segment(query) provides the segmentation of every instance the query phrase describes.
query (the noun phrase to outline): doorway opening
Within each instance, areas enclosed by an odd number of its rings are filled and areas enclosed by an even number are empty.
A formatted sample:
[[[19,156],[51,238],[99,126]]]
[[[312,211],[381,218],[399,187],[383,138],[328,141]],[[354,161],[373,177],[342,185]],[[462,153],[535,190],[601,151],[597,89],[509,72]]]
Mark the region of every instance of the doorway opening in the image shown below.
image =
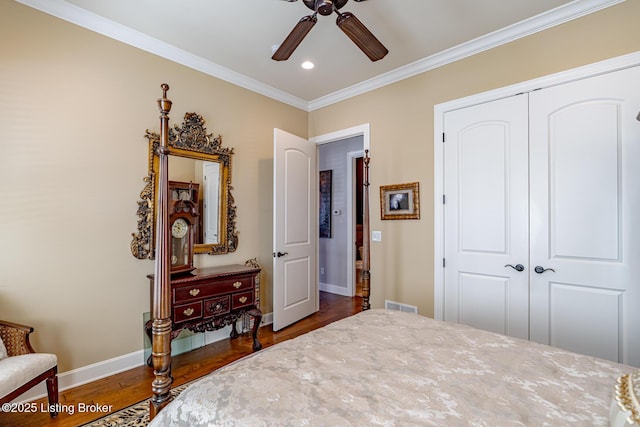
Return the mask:
[[[318,145],[318,171],[331,170],[332,181],[331,198],[331,230],[330,237],[319,237],[318,242],[318,285],[320,291],[351,297],[361,295],[360,274],[362,267],[361,259],[363,212],[363,175],[362,171],[364,151],[369,149],[369,125],[363,125],[311,139]]]
[[[355,167],[354,175],[355,179],[355,185],[353,186],[353,190],[355,202],[355,217],[356,229],[354,238],[355,238],[355,295],[361,297],[362,293],[363,250],[363,188],[363,175],[364,157],[360,156],[355,158],[354,157]]]

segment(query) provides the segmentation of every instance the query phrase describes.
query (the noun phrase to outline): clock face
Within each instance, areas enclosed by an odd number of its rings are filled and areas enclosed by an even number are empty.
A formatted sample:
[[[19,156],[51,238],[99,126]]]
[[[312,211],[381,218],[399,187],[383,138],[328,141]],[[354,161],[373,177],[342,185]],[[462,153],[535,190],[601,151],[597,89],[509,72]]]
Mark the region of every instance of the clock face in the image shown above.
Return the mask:
[[[187,233],[189,227],[187,222],[182,218],[179,218],[173,223],[172,228],[172,236],[179,239],[184,237]]]

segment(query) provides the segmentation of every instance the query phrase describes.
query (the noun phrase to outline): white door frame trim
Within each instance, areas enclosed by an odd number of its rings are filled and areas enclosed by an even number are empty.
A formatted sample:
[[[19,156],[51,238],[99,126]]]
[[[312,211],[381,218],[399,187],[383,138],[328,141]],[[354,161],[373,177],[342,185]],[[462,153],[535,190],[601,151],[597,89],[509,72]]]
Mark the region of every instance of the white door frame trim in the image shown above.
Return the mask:
[[[364,124],[341,130],[317,136],[309,139],[310,142],[320,145],[337,141],[357,136],[363,136],[363,146],[362,153],[366,150],[370,150],[370,123]],[[354,274],[355,270],[354,243],[354,217],[352,214],[354,204],[352,191],[347,191],[347,209],[351,215],[349,221],[347,221],[347,232],[348,240],[347,255],[348,259],[347,264],[347,271],[350,272],[347,277],[347,292],[351,296],[355,295]],[[351,181],[352,169],[348,167],[347,175],[348,183]],[[348,161],[352,162],[352,158],[348,152]],[[350,189],[353,183],[351,183],[349,187]],[[316,252],[320,252],[317,247]],[[319,267],[315,269],[319,272]]]
[[[633,53],[583,66],[535,79],[477,94],[440,104],[434,106],[434,249],[434,319],[443,320],[444,310],[444,218],[443,206],[444,186],[444,170],[443,166],[444,154],[443,142],[444,124],[444,116],[447,112],[515,95],[524,92],[528,92],[627,68],[640,65],[640,50]]]

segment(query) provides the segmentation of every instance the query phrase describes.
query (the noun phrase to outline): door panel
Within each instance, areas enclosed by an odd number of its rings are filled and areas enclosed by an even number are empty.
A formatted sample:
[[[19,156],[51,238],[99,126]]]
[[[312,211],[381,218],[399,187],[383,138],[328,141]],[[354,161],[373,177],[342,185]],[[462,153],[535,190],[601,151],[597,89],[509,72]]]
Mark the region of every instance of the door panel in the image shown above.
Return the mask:
[[[531,243],[531,339],[575,351],[640,366],[640,320],[638,278],[640,274],[640,228],[637,221],[640,216],[640,177],[638,165],[640,160],[640,124],[635,120],[640,108],[640,91],[634,89],[640,79],[640,67],[625,70],[533,92],[530,96]],[[532,270],[536,266],[551,269],[539,274]]]
[[[303,138],[275,129],[274,134],[274,195],[273,302],[273,330],[279,330],[313,313],[318,310],[318,292],[316,268],[317,230],[317,179],[316,146]]]
[[[592,288],[582,285],[560,283],[549,281],[549,334],[547,343],[553,346],[568,349],[578,353],[588,354],[610,360],[617,361],[621,360],[621,352],[620,308],[622,301],[622,293],[618,291],[599,288]],[[594,346],[594,337],[599,340]],[[579,327],[575,326],[579,321]]]
[[[312,291],[314,287],[312,281],[312,277],[309,276],[310,272],[314,271],[313,267],[310,263],[310,257],[303,257],[298,259],[288,260],[284,260],[284,283],[285,287],[284,292],[284,309],[289,310],[299,304],[303,304],[313,299]]]
[[[485,121],[460,130],[458,137],[458,157],[459,161],[458,190],[458,198],[460,205],[460,251],[465,252],[505,253],[507,249],[507,219],[507,189],[509,184],[508,165],[506,161],[508,137],[508,123]]]
[[[284,157],[282,167],[284,187],[283,192],[283,210],[282,222],[284,233],[283,245],[288,246],[309,244],[313,234],[312,225],[309,220],[312,199],[310,201],[312,195],[309,190],[314,177],[311,174],[313,168],[311,164],[312,158],[297,147],[291,147],[284,150]]]
[[[509,304],[509,278],[468,273],[460,273],[458,281],[459,287],[460,323],[503,334],[508,334],[507,328],[509,315],[507,311]],[[477,303],[483,301],[482,305]],[[491,313],[490,317],[486,313]]]
[[[447,113],[444,118],[446,139],[444,151],[445,172],[444,193],[445,251],[444,320],[467,324],[492,331],[528,339],[528,280],[526,271],[517,271],[504,265],[528,264],[528,154],[527,101],[526,96],[517,96]]]
[[[620,183],[618,177],[620,159],[618,119],[618,103],[612,100],[587,100],[549,113],[547,120],[549,128],[549,139],[548,178],[550,185],[550,231],[551,257],[612,260],[619,261],[620,203]],[[539,102],[538,98],[534,97],[533,103]],[[599,227],[592,227],[596,221]]]

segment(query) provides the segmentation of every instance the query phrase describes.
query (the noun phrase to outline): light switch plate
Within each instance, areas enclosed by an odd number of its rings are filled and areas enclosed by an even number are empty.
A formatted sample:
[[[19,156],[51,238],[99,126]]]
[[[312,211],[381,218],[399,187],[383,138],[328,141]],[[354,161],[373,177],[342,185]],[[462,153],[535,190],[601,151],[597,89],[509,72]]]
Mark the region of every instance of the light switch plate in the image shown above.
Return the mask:
[[[371,237],[372,241],[382,241],[382,232],[380,231],[372,231],[372,233]]]

